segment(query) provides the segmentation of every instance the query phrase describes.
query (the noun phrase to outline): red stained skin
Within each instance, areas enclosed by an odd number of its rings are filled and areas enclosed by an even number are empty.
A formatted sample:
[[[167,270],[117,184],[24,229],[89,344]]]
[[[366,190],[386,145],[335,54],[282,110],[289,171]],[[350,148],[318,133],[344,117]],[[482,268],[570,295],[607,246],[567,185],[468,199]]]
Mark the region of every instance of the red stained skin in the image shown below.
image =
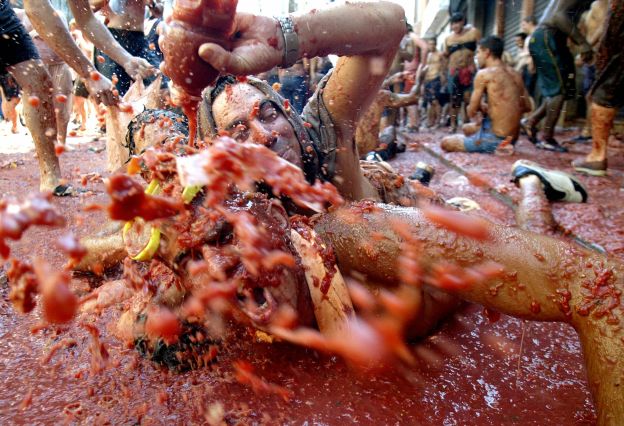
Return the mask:
[[[458,234],[473,238],[479,240],[484,241],[489,239],[489,228],[487,222],[480,218],[430,205],[422,208],[424,215],[435,224]]]
[[[140,217],[146,220],[151,220],[173,216],[179,213],[183,208],[183,204],[181,200],[174,200],[164,197],[147,195],[144,191],[144,187],[136,181],[128,176],[120,174],[117,174],[110,177],[107,187],[107,191],[111,198],[111,203],[108,208],[110,218],[117,220],[131,220],[137,217]]]

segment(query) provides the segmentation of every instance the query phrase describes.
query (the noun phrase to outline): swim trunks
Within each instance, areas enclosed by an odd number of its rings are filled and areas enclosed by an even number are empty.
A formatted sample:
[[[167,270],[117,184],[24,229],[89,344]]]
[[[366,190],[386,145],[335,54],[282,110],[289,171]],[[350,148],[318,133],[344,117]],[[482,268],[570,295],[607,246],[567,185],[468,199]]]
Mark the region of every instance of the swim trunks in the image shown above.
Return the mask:
[[[483,119],[481,127],[479,131],[473,135],[464,137],[464,147],[466,152],[489,153],[494,153],[497,148],[506,138],[504,137],[498,136],[493,133],[491,127],[491,120],[487,117]]]
[[[442,87],[440,77],[437,77],[424,83],[424,102],[425,106],[429,105],[435,100],[439,101],[440,96]]]
[[[28,34],[13,10],[8,3],[8,0],[0,0],[0,74],[7,73],[6,68],[28,60],[39,59],[40,57],[36,48],[31,38]]]
[[[453,107],[459,107],[463,101],[465,91],[472,91],[472,85],[475,73],[475,68],[472,66],[461,68],[455,68],[449,69],[448,89]]]

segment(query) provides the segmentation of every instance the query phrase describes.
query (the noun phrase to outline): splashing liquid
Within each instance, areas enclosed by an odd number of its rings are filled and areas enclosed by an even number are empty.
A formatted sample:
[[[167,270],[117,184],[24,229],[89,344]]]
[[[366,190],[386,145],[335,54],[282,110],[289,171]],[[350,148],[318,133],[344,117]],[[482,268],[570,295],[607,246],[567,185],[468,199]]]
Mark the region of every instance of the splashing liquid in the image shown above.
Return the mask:
[[[196,113],[202,90],[213,83],[219,75],[219,71],[200,58],[198,52],[200,46],[205,43],[218,43],[227,49],[232,30],[238,0],[175,0],[172,17],[166,19],[166,26],[159,41],[164,57],[164,61],[160,68],[164,74],[171,78],[173,85],[173,93],[177,96],[176,103],[181,106],[189,121],[190,134],[189,139],[189,144],[194,145],[197,125]]]

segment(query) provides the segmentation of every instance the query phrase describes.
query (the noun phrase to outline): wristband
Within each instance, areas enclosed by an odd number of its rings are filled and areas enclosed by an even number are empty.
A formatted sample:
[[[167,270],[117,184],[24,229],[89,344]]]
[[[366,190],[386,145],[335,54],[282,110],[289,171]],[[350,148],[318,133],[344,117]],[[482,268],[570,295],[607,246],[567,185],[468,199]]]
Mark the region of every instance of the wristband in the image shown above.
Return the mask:
[[[276,17],[279,23],[281,29],[284,42],[284,51],[282,61],[282,67],[289,67],[295,64],[299,58],[299,39],[295,29],[294,22],[290,16],[283,17]]]

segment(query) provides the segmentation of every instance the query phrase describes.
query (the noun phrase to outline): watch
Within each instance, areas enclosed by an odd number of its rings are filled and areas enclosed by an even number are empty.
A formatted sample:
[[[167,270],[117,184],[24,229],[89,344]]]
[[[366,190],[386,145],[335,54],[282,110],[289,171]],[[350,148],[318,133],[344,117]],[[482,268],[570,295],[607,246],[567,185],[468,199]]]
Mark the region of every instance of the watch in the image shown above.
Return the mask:
[[[296,63],[299,58],[299,39],[295,30],[295,26],[291,16],[286,16],[284,17],[276,17],[281,28],[284,41],[284,51],[282,61],[282,67],[289,67]]]

